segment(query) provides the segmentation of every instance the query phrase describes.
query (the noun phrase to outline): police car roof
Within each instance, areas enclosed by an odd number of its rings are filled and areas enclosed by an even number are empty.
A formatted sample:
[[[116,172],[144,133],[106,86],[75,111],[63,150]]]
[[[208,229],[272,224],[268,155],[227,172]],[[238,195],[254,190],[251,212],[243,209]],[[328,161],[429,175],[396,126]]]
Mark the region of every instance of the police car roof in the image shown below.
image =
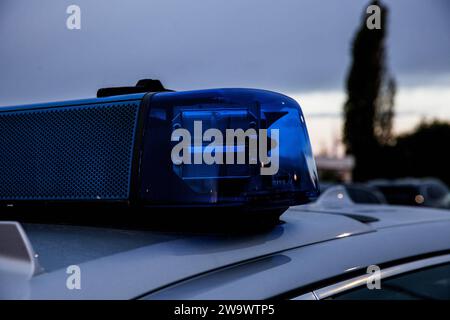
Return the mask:
[[[302,206],[301,210],[311,212],[318,212],[343,215],[364,221],[365,216],[368,225],[375,229],[385,228],[411,224],[416,224],[449,220],[450,216],[450,211],[431,208],[390,205],[364,204],[345,206],[339,206],[319,207],[313,204],[311,205]]]
[[[350,208],[343,209],[331,208],[326,209],[307,206],[292,207],[281,217],[283,222],[267,232],[244,235],[215,235],[170,233],[71,226],[29,224],[23,225],[45,271],[33,277],[26,285],[30,298],[55,298],[60,299],[83,298],[101,298],[126,299],[138,297],[195,276],[283,252],[330,242],[341,243],[333,240],[355,238],[359,235],[373,234],[372,238],[378,238],[376,232],[385,228],[394,230],[399,227],[434,225],[446,228],[450,227],[450,214],[445,211],[429,209],[415,209],[407,207],[354,205]],[[86,279],[82,290],[67,290],[64,286],[54,285],[67,278],[66,267],[75,264],[80,266]],[[371,222],[361,222],[360,216],[377,218]],[[400,242],[396,251],[408,254]],[[4,290],[3,294],[10,294],[17,291]],[[15,281],[14,286],[19,287]]]

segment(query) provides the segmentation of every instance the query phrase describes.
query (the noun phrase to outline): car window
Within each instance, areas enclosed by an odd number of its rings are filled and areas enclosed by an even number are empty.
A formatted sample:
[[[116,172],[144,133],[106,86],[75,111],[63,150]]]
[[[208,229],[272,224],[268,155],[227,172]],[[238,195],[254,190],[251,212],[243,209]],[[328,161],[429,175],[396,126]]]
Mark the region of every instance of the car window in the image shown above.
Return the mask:
[[[442,198],[447,194],[447,192],[444,187],[443,187],[439,185],[430,185],[426,188],[429,197],[434,200]]]
[[[412,272],[392,278],[385,279],[381,281],[381,289],[374,289],[370,290],[365,286],[331,297],[331,299],[342,300],[406,300],[429,299],[450,299],[450,264],[446,264]]]
[[[373,192],[359,188],[347,187],[347,191],[350,197],[355,203],[374,204],[381,204],[382,202]]]

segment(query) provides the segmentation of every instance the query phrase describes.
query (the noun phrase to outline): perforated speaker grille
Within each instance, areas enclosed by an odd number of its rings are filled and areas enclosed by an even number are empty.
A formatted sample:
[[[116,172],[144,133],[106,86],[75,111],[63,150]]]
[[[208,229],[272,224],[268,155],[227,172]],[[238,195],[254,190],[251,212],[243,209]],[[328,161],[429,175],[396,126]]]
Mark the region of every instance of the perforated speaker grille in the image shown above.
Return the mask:
[[[140,101],[90,105],[9,112],[0,112],[0,200],[80,200],[125,199],[129,196],[132,159],[135,131]]]

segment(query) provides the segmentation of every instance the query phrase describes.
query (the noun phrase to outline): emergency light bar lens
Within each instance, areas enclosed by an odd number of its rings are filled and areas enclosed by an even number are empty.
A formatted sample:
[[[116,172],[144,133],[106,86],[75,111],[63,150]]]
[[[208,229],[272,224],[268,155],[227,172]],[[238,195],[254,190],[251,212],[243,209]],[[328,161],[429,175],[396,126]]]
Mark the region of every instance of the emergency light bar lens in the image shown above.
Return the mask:
[[[286,96],[268,91],[248,89],[222,89],[185,92],[161,92],[153,95],[145,132],[141,165],[142,174],[141,197],[147,203],[166,205],[219,205],[264,203],[268,206],[287,206],[309,202],[318,196],[318,179],[305,122],[300,108],[296,101]]]

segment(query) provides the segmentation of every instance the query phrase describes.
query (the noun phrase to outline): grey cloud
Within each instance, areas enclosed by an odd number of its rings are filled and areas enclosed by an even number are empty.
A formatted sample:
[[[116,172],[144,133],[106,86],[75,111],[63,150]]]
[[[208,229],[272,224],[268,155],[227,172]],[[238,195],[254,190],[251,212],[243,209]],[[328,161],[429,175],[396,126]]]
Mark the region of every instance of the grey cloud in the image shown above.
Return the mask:
[[[349,62],[350,43],[359,24],[361,15],[368,1],[300,0],[172,0],[132,1],[44,0],[31,2],[24,0],[2,0],[0,10],[0,105],[93,96],[99,87],[134,84],[138,78],[160,78],[168,87],[176,89],[191,89],[215,87],[259,87],[286,92],[293,92],[332,88],[342,88]],[[390,66],[400,79],[423,74],[450,73],[450,66],[447,60],[450,55],[448,11],[449,7],[445,0],[437,0],[432,2],[399,0],[389,2],[392,12],[389,45]],[[80,5],[82,12],[82,31],[70,31],[65,28],[66,7],[74,3]]]

